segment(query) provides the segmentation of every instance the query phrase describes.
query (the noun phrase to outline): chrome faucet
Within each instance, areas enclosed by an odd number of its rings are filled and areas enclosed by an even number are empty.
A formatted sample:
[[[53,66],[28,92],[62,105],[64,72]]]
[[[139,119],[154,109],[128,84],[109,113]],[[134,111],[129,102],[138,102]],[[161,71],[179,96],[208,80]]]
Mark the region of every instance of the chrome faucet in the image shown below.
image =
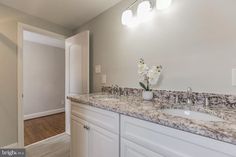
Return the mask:
[[[111,85],[111,94],[114,95],[114,85]]]
[[[179,104],[179,97],[176,93],[175,100],[175,104]]]
[[[205,99],[204,107],[206,107],[206,109],[209,105],[209,98],[207,96]]]
[[[112,85],[112,95],[119,96],[121,96],[121,88],[117,85]]]
[[[190,105],[193,103],[192,100],[192,90],[189,86],[187,89],[187,104]]]
[[[119,86],[117,85],[114,86],[115,95],[118,95],[119,90]]]

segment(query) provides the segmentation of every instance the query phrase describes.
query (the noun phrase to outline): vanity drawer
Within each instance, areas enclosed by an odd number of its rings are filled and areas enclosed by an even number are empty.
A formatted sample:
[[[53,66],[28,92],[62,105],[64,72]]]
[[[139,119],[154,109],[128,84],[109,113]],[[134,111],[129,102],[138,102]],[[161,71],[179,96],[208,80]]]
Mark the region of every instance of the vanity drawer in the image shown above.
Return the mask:
[[[153,123],[125,116],[121,116],[121,138],[125,139],[135,143],[145,148],[164,156],[173,157],[197,157],[201,156],[208,157],[236,157],[236,146],[208,138],[189,133],[171,128],[163,126]]]
[[[119,134],[119,114],[101,109],[78,103],[76,103],[72,102],[71,109],[71,111],[72,115],[78,117],[83,120],[87,121],[95,125],[107,130],[116,134]]]

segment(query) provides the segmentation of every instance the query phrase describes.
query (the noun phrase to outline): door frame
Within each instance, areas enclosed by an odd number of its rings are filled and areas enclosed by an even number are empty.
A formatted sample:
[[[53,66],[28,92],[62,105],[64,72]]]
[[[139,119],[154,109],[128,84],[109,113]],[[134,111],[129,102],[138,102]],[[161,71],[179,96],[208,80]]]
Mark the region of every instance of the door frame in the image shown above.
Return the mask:
[[[23,39],[23,33],[25,30],[28,31],[45,35],[61,40],[66,40],[66,36],[65,36],[52,32],[39,28],[29,25],[22,23],[18,23],[18,33],[17,40],[18,44],[17,51],[17,80],[18,85],[17,90],[17,96],[18,114],[18,147],[24,147],[24,120],[23,95]],[[65,100],[66,102],[66,97]]]

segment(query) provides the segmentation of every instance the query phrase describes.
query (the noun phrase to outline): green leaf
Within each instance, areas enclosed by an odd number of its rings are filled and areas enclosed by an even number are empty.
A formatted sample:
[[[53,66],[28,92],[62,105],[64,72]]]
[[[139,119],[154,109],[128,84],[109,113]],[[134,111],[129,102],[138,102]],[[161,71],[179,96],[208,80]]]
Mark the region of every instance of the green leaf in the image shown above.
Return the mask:
[[[143,84],[145,83],[139,82],[140,85],[143,89],[147,91],[147,89],[145,85]]]

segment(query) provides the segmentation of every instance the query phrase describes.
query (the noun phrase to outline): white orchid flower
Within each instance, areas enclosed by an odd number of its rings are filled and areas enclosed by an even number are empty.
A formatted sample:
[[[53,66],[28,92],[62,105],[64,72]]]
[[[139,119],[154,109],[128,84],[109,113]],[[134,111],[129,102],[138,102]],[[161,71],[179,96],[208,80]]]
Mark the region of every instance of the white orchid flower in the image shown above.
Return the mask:
[[[152,85],[158,84],[156,83],[158,82],[161,72],[159,68],[160,67],[155,66],[151,66],[153,67],[149,70],[147,75],[149,79],[149,83]]]
[[[138,74],[143,75],[147,74],[149,69],[147,65],[145,64],[140,63],[139,65],[138,63]]]
[[[158,81],[160,77],[162,68],[161,66],[153,66],[150,68],[146,65],[143,59],[140,59],[138,63],[138,71],[140,82],[141,87],[148,91],[151,90],[150,87],[150,85],[154,85],[157,84]]]
[[[150,78],[149,79],[149,83],[152,85],[156,85],[160,77],[160,74],[156,74],[154,77]]]

